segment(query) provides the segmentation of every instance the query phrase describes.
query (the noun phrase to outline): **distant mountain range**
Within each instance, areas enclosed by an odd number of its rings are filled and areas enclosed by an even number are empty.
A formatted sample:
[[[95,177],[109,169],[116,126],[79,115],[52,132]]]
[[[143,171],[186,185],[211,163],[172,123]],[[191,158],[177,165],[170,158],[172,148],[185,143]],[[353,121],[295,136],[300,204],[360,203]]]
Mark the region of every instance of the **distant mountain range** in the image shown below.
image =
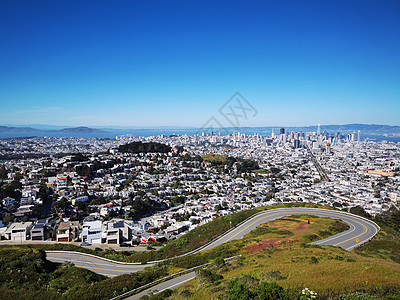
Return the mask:
[[[24,126],[0,126],[0,138],[32,137],[33,136],[41,137],[45,136],[54,137],[76,137],[99,138],[114,138],[119,135],[131,134],[135,136],[147,136],[164,134],[165,135],[180,135],[187,134],[192,135],[205,130],[203,129],[194,128],[174,127],[126,128],[117,127],[111,128],[98,128],[82,127],[62,128],[58,126],[42,125],[32,125],[32,127]],[[326,131],[332,133],[337,133],[346,134],[360,130],[362,138],[392,139],[400,141],[400,126],[381,125],[371,124],[348,124],[344,125],[321,125],[321,132]],[[212,129],[216,133],[220,132],[222,133],[239,131],[248,134],[252,134],[257,133],[261,135],[270,135],[274,128],[275,134],[279,134],[280,125],[272,127],[246,127],[236,128]],[[311,132],[317,132],[317,126],[306,126],[302,127],[285,127],[286,132],[289,133],[292,131]]]
[[[110,135],[110,132],[104,130],[91,128],[87,127],[81,127],[65,128],[57,130],[45,129],[40,129],[29,127],[18,127],[0,126],[0,138],[26,137],[34,136],[43,137],[41,136],[62,137],[104,137],[104,135]]]

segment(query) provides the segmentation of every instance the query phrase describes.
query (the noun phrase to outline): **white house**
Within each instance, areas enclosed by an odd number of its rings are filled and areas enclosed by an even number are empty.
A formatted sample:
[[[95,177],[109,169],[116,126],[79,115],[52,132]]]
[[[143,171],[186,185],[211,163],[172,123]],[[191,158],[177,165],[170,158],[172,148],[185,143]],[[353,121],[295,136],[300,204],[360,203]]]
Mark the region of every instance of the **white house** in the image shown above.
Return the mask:
[[[98,244],[102,243],[102,221],[98,220],[94,221],[91,221],[83,223],[82,235],[81,236],[82,242],[87,242],[93,244]]]
[[[12,241],[24,241],[29,239],[29,234],[33,224],[32,222],[22,222],[20,223],[12,223],[7,229],[4,233],[5,238]]]

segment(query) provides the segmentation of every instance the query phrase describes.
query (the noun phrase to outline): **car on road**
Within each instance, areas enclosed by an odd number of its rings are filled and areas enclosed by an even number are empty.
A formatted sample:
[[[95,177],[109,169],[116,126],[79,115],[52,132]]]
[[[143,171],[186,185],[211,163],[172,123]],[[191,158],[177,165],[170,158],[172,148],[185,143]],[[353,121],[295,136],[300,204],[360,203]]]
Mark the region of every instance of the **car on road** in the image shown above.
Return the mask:
[[[97,247],[96,246],[94,250],[97,251],[105,251],[101,248]]]
[[[126,243],[122,243],[121,245],[120,243],[120,247],[131,247],[131,245]]]
[[[146,249],[149,250],[156,250],[156,248],[149,246],[147,246]]]
[[[81,246],[90,246],[91,244],[87,242],[82,242],[78,245]]]

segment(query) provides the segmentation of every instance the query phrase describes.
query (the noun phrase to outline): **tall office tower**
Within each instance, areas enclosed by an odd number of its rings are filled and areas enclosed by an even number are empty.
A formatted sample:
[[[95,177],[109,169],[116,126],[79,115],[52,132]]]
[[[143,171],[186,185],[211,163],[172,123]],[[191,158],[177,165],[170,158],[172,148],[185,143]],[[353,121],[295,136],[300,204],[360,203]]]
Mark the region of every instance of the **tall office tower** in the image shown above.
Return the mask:
[[[274,129],[272,129],[272,132],[271,137],[274,138],[275,136]]]
[[[321,133],[321,126],[322,125],[318,124],[317,133],[317,135],[320,135]]]
[[[280,129],[280,134],[283,135],[281,134],[285,134],[285,129],[283,128]]]
[[[358,130],[357,137],[357,142],[360,142],[360,130]]]
[[[300,140],[296,139],[294,141],[294,149],[296,149],[300,148]]]
[[[352,142],[356,141],[356,133],[352,133],[351,136],[351,141],[354,141]]]
[[[325,149],[326,153],[330,154],[331,152],[331,146],[328,142],[325,146]]]

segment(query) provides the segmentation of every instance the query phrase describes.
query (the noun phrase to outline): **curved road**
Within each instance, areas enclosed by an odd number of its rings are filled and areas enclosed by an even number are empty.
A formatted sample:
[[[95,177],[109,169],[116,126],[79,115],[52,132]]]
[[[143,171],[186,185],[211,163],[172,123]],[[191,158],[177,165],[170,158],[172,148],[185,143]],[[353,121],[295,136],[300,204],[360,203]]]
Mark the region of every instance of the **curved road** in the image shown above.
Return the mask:
[[[323,209],[305,208],[295,208],[273,209],[257,214],[237,227],[231,230],[205,247],[198,251],[203,251],[211,249],[231,240],[241,239],[246,234],[266,222],[292,215],[312,215],[322,217],[327,217],[341,220],[349,224],[350,229],[325,239],[313,242],[313,244],[338,246],[346,250],[349,250],[366,242],[375,236],[378,232],[379,228],[374,222],[355,215],[339,211]],[[139,271],[150,265],[120,263],[90,255],[61,251],[46,251],[48,260],[55,262],[71,262],[80,267],[86,268],[98,273],[111,277],[123,274]]]

